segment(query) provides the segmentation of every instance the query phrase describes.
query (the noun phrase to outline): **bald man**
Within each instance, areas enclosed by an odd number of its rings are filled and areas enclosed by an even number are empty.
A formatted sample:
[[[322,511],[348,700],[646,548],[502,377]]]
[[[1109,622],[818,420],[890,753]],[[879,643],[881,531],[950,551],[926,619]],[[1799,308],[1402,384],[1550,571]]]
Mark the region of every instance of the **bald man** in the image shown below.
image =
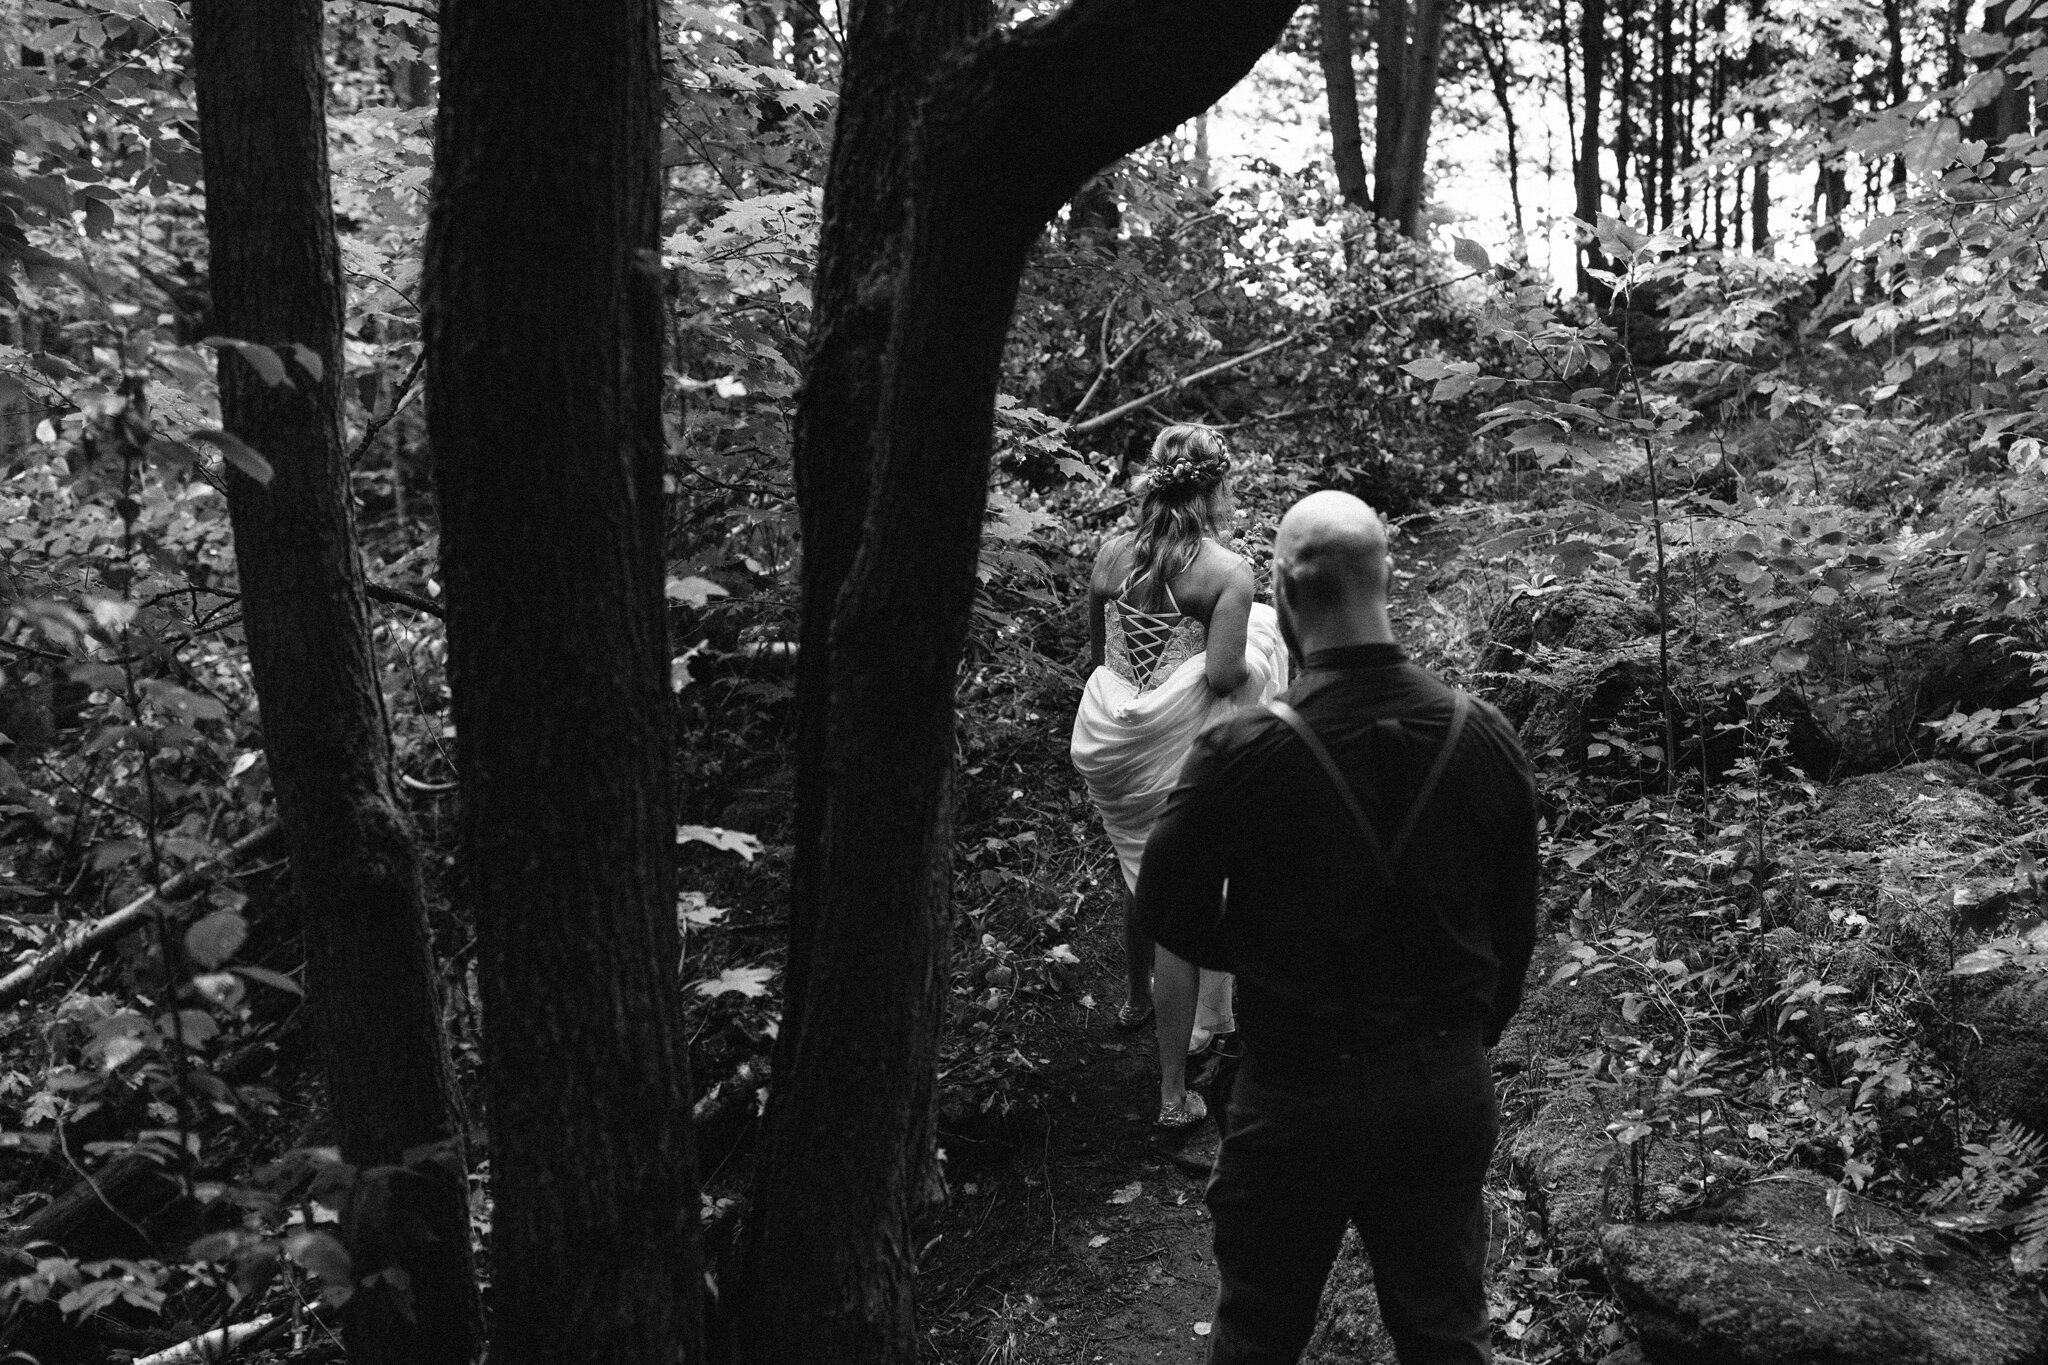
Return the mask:
[[[1485,1053],[1517,1007],[1534,938],[1537,850],[1531,775],[1513,730],[1494,708],[1463,695],[1403,655],[1388,616],[1391,559],[1381,519],[1359,499],[1328,490],[1305,497],[1281,520],[1274,558],[1279,619],[1304,671],[1272,709],[1240,712],[1202,734],[1144,852],[1135,913],[1143,929],[1165,948],[1153,990],[1162,1038],[1190,1027],[1196,965],[1237,972],[1237,1016],[1245,1053],[1208,1195],[1222,1287],[1209,1346],[1212,1365],[1296,1361],[1312,1332],[1321,1289],[1347,1223],[1355,1223],[1371,1259],[1382,1315],[1402,1365],[1482,1365],[1490,1360],[1481,1193],[1499,1122]]]

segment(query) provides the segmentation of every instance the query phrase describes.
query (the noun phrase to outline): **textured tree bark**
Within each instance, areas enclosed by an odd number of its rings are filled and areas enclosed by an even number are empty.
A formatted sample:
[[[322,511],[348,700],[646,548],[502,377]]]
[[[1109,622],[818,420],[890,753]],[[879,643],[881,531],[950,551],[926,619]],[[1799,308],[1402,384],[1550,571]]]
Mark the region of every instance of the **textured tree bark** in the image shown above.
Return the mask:
[[[466,892],[478,923],[493,1180],[494,1363],[671,1362],[696,1358],[700,1303],[687,1050],[681,1027],[673,868],[672,720],[663,599],[658,30],[656,0],[443,0],[440,31],[441,91],[425,281],[429,425],[434,447],[462,803],[459,837]]]
[[[801,1043],[779,1063],[752,1211],[744,1353],[750,1361],[910,1362],[916,1358],[909,1209],[915,1193],[943,992],[954,687],[972,601],[1001,351],[1026,250],[1060,206],[1101,166],[1175,127],[1226,91],[1283,29],[1294,0],[1081,0],[1057,16],[991,37],[942,70],[931,87],[908,184],[911,208],[873,431],[876,458],[865,520],[830,630],[823,808],[813,955],[806,992]]]
[[[1377,217],[1392,220],[1396,218],[1393,189],[1399,158],[1401,123],[1405,106],[1404,85],[1408,68],[1408,0],[1380,0],[1375,19],[1376,76],[1373,181],[1373,208]]]
[[[1454,0],[1415,0],[1413,36],[1402,86],[1403,101],[1397,159],[1394,171],[1393,212],[1386,215],[1395,221],[1404,235],[1419,241],[1423,236],[1421,217],[1429,132],[1435,99],[1443,30],[1447,12]]]
[[[1750,210],[1750,248],[1755,254],[1768,257],[1774,253],[1770,230],[1770,123],[1768,109],[1761,104],[1753,110],[1752,119],[1757,149],[1753,165]],[[1758,79],[1769,70],[1771,59],[1768,41],[1760,36],[1753,36],[1746,54],[1750,80]],[[1755,35],[1766,12],[1767,0],[1748,0],[1747,8],[1751,34]]]
[[[224,425],[268,458],[276,474],[267,487],[231,469],[228,491],[252,670],[304,928],[310,1009],[343,1158],[360,1167],[400,1167],[376,1177],[389,1191],[388,1212],[376,1213],[376,1198],[355,1200],[345,1227],[358,1277],[392,1266],[409,1276],[411,1305],[387,1286],[363,1291],[350,1302],[344,1332],[353,1361],[466,1365],[474,1356],[480,1328],[471,1260],[460,1107],[446,1059],[416,851],[394,795],[387,727],[370,642],[340,419],[343,295],[328,183],[320,0],[200,0],[193,6],[194,64],[203,141],[214,326],[221,334],[273,347],[286,357],[291,383],[268,387],[242,359],[223,357],[220,380]],[[408,1152],[445,1143],[453,1162],[408,1160]],[[311,369],[293,357],[295,344],[315,358]]]
[[[1597,223],[1601,209],[1600,134],[1601,88],[1606,57],[1605,0],[1583,0],[1579,27],[1583,101],[1576,165],[1575,216],[1590,229]],[[1578,266],[1578,291],[1604,305],[1612,292],[1589,272],[1605,267],[1603,257],[1589,234],[1582,234]]]
[[[1674,178],[1677,164],[1678,90],[1676,82],[1677,26],[1672,0],[1657,0],[1655,47],[1655,126],[1656,136],[1655,195],[1645,194],[1646,221],[1666,230],[1672,228],[1676,215]]]
[[[1354,61],[1354,26],[1350,0],[1318,0],[1320,56],[1325,83],[1334,168],[1341,196],[1349,203],[1364,207],[1369,201]]]
[[[943,0],[933,4],[871,3],[854,8],[848,33],[835,138],[827,173],[814,293],[814,321],[795,423],[793,454],[802,547],[797,699],[795,847],[789,949],[784,975],[785,1003],[774,1060],[778,1071],[788,1065],[802,1036],[814,934],[826,784],[824,748],[832,615],[855,553],[866,511],[884,356],[908,206],[907,166],[916,104],[943,56],[987,31],[992,17],[988,0]]]
[[[1615,41],[1618,47],[1618,68],[1614,85],[1615,107],[1615,134],[1614,145],[1616,169],[1615,196],[1620,217],[1631,198],[1631,173],[1637,162],[1636,143],[1636,37],[1632,23],[1632,5],[1626,2],[1615,5],[1616,29]]]

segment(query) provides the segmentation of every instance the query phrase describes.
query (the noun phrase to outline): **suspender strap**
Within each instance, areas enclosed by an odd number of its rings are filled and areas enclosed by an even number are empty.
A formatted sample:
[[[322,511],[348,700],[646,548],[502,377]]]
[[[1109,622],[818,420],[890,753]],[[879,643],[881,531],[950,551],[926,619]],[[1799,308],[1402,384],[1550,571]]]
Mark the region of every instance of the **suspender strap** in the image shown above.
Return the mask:
[[[1385,845],[1369,820],[1349,781],[1307,721],[1287,703],[1276,698],[1267,704],[1270,711],[1288,725],[1303,742],[1331,780],[1355,824],[1383,885],[1391,887],[1395,881],[1395,871],[1426,807],[1443,776],[1462,735],[1470,710],[1470,698],[1463,690],[1454,691],[1453,711],[1447,735],[1418,791],[1391,849]]]

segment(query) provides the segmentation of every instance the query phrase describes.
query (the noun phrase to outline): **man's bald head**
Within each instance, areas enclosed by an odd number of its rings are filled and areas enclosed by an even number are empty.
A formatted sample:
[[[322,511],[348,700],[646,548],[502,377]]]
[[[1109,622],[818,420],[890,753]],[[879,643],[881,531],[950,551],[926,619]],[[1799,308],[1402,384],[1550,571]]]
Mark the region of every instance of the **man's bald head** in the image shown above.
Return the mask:
[[[1388,581],[1388,541],[1385,528],[1375,510],[1354,495],[1325,489],[1302,498],[1282,518],[1275,541],[1275,567],[1286,588],[1288,599],[1297,612],[1317,613],[1385,610]]]

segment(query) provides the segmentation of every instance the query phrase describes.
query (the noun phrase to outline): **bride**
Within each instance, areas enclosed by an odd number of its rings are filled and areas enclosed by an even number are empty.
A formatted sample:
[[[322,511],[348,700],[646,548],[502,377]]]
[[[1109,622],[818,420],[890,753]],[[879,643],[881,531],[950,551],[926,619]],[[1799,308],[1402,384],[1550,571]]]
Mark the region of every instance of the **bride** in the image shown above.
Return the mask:
[[[1192,741],[1209,723],[1242,707],[1262,704],[1287,684],[1287,656],[1273,608],[1255,601],[1252,568],[1218,541],[1233,516],[1228,457],[1220,437],[1204,426],[1167,427],[1155,442],[1135,531],[1110,538],[1097,556],[1089,588],[1090,676],[1075,720],[1070,750],[1119,857],[1122,875],[1128,998],[1115,1017],[1122,1027],[1137,1028],[1149,1018],[1154,945],[1133,923],[1132,904],[1144,843],[1175,784]],[[1235,1029],[1229,975],[1204,970],[1189,1055]],[[1162,1038],[1162,1126],[1185,1127],[1206,1113],[1200,1097],[1184,1089],[1185,1058],[1164,1056],[1174,1044]]]

